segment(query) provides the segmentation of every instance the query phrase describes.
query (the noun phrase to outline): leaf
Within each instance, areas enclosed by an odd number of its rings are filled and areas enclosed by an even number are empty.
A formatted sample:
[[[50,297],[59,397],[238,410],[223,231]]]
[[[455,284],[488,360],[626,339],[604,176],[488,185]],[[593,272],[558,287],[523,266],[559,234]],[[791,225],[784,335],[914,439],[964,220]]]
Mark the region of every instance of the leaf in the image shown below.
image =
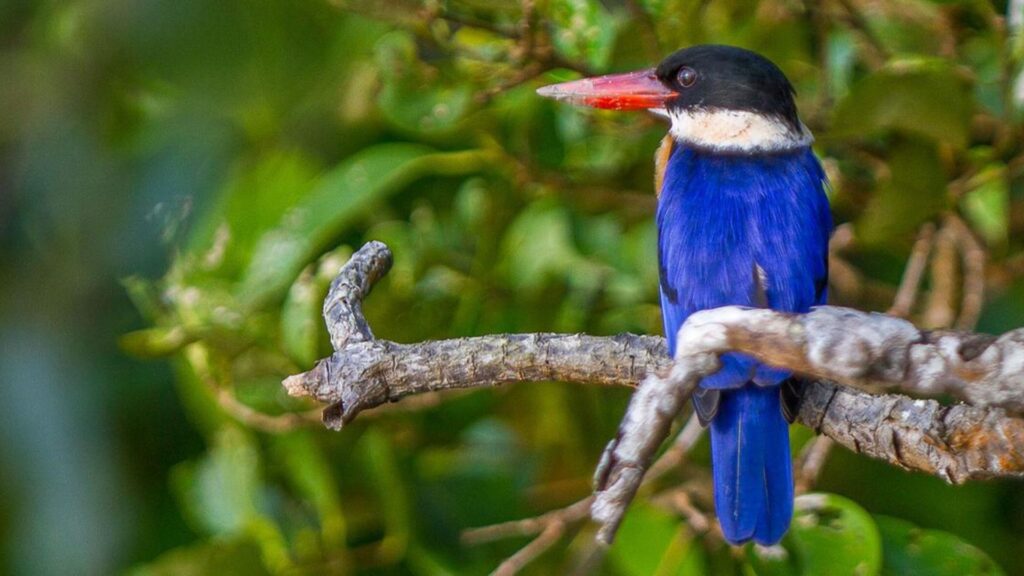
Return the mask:
[[[383,87],[378,96],[377,103],[384,118],[394,126],[412,134],[443,134],[455,130],[473,105],[473,92],[469,84],[449,84],[445,82],[443,75],[417,58],[415,43],[410,34],[397,32],[386,36],[377,45],[377,67],[383,74]]]
[[[523,210],[509,228],[503,240],[503,268],[509,283],[518,290],[533,291],[541,289],[549,279],[565,277],[575,262],[579,261],[580,257],[573,242],[570,215],[565,207],[548,200],[539,200]]]
[[[607,67],[613,49],[617,32],[621,22],[599,2],[595,0],[553,0],[549,6],[552,37],[555,48],[569,60],[584,61],[597,70]]]
[[[686,525],[676,517],[644,503],[637,502],[630,507],[616,536],[616,544],[610,550],[609,559],[623,576],[672,575],[682,576],[689,575],[697,576],[708,573],[702,549],[690,539]]]
[[[993,165],[986,168],[974,178],[968,186],[973,189],[964,195],[961,201],[961,206],[965,215],[975,229],[983,235],[987,242],[994,245],[1003,243],[1008,239],[1009,229],[1010,193],[1004,165]]]
[[[196,336],[190,335],[181,325],[172,327],[157,327],[133,331],[121,336],[118,341],[120,347],[127,353],[140,358],[155,358],[164,357],[174,353],[183,346],[196,340]]]
[[[969,122],[973,107],[973,101],[967,84],[953,66],[944,60],[925,58],[895,60],[853,85],[848,95],[836,105],[829,138],[868,137],[884,130],[901,130],[917,134],[961,148],[967,145]]]
[[[887,173],[883,173],[874,195],[856,224],[857,238],[866,246],[883,244],[892,240],[908,240],[919,225],[949,207],[944,171],[937,149],[931,142],[902,138],[891,146]]]
[[[981,550],[954,535],[942,531],[921,529],[908,522],[890,517],[875,516],[882,537],[884,558],[882,574],[888,576],[959,576],[963,575],[982,576],[1000,576],[1004,574],[1003,570]]]
[[[768,547],[748,546],[747,557],[757,574],[764,576],[840,574],[854,574],[860,576],[871,576],[879,573],[882,556],[882,547],[878,530],[869,514],[852,501],[834,494],[814,493],[796,498],[794,520],[781,546]]]
[[[259,452],[249,437],[235,426],[224,426],[216,435],[212,449],[203,459],[175,469],[174,482],[185,509],[193,521],[206,531],[213,534],[239,534],[258,516],[256,501],[260,487],[259,466]]]
[[[475,171],[481,166],[485,153],[476,150],[440,153],[422,145],[403,143],[389,143],[375,146],[361,151],[321,178],[311,193],[286,212],[277,227],[264,234],[258,243],[237,291],[238,298],[250,306],[258,305],[267,299],[279,296],[292,282],[304,266],[330,241],[346,229],[355,219],[368,213],[375,204],[418,178],[428,174],[461,174]]]
[[[320,171],[319,167],[309,158],[293,150],[271,150],[254,160],[237,163],[220,192],[216,201],[199,220],[189,240],[186,255],[191,256],[200,270],[213,273],[220,278],[238,279],[261,236],[278,224],[282,214],[308,194]],[[190,283],[196,282],[190,277]]]
[[[301,497],[315,509],[318,516],[325,545],[336,554],[341,554],[345,547],[346,524],[337,490],[337,483],[325,453],[316,442],[311,432],[306,429],[273,437],[273,450],[277,460],[281,463],[289,480]]]
[[[220,428],[217,432],[210,452],[201,460],[180,465],[173,470],[172,481],[187,517],[202,530],[217,536],[247,536],[258,545],[263,564],[272,569],[283,568],[290,563],[287,544],[278,526],[260,511],[260,502],[263,483],[260,471],[260,453],[254,441],[241,429],[232,424]]]
[[[364,459],[364,468],[379,501],[381,518],[385,533],[381,541],[379,555],[384,558],[397,558],[406,552],[412,527],[412,513],[407,488],[408,484],[403,483],[397,456],[391,440],[378,430],[370,429],[362,436],[360,446],[361,454]]]
[[[127,574],[131,576],[207,576],[212,574],[227,576],[257,576],[269,573],[260,561],[257,547],[251,542],[244,540],[232,541],[214,540],[191,546],[173,549],[163,554],[151,562],[131,569]]]

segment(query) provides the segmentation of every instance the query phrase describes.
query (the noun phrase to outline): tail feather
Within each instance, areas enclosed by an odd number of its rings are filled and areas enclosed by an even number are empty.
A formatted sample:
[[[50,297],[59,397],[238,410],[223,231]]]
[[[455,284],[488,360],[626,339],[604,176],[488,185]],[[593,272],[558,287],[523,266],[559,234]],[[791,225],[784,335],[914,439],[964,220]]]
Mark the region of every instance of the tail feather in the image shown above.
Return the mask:
[[[762,387],[749,384],[739,389],[722,391],[718,412],[711,424],[712,457],[716,510],[725,538],[736,545],[752,539],[761,544],[769,545],[779,542],[789,525],[793,507],[793,480],[789,448],[788,427],[782,412],[779,387]]]

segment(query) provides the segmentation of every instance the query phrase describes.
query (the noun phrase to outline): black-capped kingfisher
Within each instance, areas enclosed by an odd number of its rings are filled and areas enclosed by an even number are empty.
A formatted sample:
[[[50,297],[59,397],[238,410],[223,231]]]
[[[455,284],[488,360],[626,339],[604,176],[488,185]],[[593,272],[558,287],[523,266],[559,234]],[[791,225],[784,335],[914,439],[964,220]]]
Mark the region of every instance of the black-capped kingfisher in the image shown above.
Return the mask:
[[[656,68],[574,81],[540,88],[538,94],[576,104],[615,110],[648,110],[668,119],[672,125],[656,156],[657,225],[661,307],[669,354],[675,355],[677,331],[691,313],[732,304],[800,313],[825,303],[827,295],[828,243],[832,225],[826,191],[826,177],[811,148],[813,137],[797,116],[793,87],[778,66],[755,52],[725,45],[700,45],[679,50],[663,60]],[[702,380],[694,396],[694,407],[702,423],[710,426],[715,507],[725,538],[734,545],[753,540],[764,545],[776,544],[788,529],[793,511],[793,480],[788,431],[792,408],[784,391],[791,375],[738,353],[723,354],[720,370]]]

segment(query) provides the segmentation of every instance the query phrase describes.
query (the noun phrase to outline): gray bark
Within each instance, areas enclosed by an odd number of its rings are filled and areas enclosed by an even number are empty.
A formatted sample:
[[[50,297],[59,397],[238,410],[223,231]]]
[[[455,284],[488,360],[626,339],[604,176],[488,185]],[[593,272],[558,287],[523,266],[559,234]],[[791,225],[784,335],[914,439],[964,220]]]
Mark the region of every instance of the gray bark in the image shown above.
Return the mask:
[[[802,315],[729,307],[695,313],[679,332],[676,362],[668,359],[663,338],[625,334],[610,337],[552,334],[495,335],[403,345],[374,338],[361,310],[361,302],[390,266],[392,256],[385,245],[372,241],[354,254],[333,283],[323,311],[336,352],[305,373],[288,377],[282,384],[292,396],[311,396],[330,405],[324,412],[324,423],[334,430],[353,420],[361,411],[423,392],[493,386],[515,382],[556,381],[639,387],[598,468],[592,516],[603,524],[598,538],[609,543],[655,452],[699,380],[717,369],[719,353],[737,350],[818,381],[806,386],[796,420],[852,450],[905,468],[936,475],[952,483],[995,477],[1024,477],[1024,420],[1007,414],[1024,412],[1024,329],[998,337],[956,332],[922,332],[903,319],[826,306]],[[919,395],[950,395],[970,403],[950,405],[886,392],[894,390]]]

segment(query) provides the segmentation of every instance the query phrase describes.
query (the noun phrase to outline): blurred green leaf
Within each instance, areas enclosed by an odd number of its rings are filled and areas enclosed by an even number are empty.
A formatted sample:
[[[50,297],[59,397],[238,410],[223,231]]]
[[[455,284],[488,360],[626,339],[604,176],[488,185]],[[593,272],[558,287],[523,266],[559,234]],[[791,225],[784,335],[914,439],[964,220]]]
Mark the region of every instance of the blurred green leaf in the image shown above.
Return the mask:
[[[616,536],[616,543],[609,552],[609,559],[623,576],[646,576],[654,574],[661,576],[700,576],[708,573],[703,551],[690,536],[690,532],[678,517],[642,502],[636,502],[630,507]]]
[[[570,60],[585,62],[596,70],[604,69],[607,65],[613,49],[620,21],[598,0],[553,0],[548,7],[553,40],[556,49]]]
[[[285,471],[290,482],[308,503],[316,510],[325,546],[333,550],[345,550],[346,525],[337,489],[337,481],[321,447],[316,441],[312,433],[304,430],[281,435],[274,440],[273,447],[276,458],[283,463]]]
[[[886,170],[882,175],[874,195],[856,223],[858,241],[867,246],[883,244],[889,242],[905,243],[910,241],[920,224],[935,216],[950,205],[943,168],[937,148],[929,142],[910,139],[902,139],[892,144]]]
[[[389,438],[377,429],[369,429],[361,439],[360,448],[371,483],[380,505],[381,517],[385,531],[379,547],[379,556],[390,561],[396,561],[407,553],[412,527],[411,508],[408,495],[399,470],[396,455]]]
[[[197,225],[188,245],[188,253],[194,257],[200,270],[213,273],[222,278],[236,278],[243,270],[262,236],[279,224],[282,214],[306,196],[317,179],[319,168],[310,158],[295,150],[272,150],[251,161],[241,162],[234,168],[221,189],[216,204]]]
[[[357,218],[366,214],[375,204],[416,179],[428,174],[466,174],[480,169],[486,154],[480,151],[436,152],[428,147],[416,144],[394,143],[382,144],[365,149],[322,177],[311,193],[286,213],[277,227],[266,233],[259,241],[238,289],[238,296],[241,301],[254,305],[279,295],[294,279],[301,269],[326,243],[339,234]]]
[[[322,307],[323,284],[317,280],[310,265],[303,271],[291,286],[285,299],[281,315],[281,326],[282,344],[287,354],[299,367],[309,368],[318,357],[317,351],[320,334],[319,312]]]
[[[509,282],[518,290],[537,291],[552,277],[563,277],[572,270],[573,266],[580,258],[573,241],[570,214],[564,207],[549,199],[535,201],[521,213],[509,228],[503,240],[502,266]]]
[[[167,356],[177,351],[183,346],[196,340],[197,336],[190,336],[183,327],[178,326],[172,327],[160,327],[138,330],[122,335],[119,339],[119,345],[125,352],[140,358],[154,358]]]
[[[973,104],[968,85],[961,75],[947,60],[918,57],[895,60],[853,85],[847,95],[836,105],[828,138],[833,139],[873,136],[882,130],[892,129],[903,130],[962,148],[967,144],[969,122]]]
[[[214,540],[187,547],[179,548],[166,552],[150,563],[132,569],[126,574],[133,576],[257,576],[271,574],[259,560],[259,549],[252,543],[245,540]]]
[[[249,536],[259,547],[263,563],[271,569],[281,568],[290,563],[287,545],[277,525],[260,511],[263,484],[260,469],[260,454],[255,444],[243,430],[233,425],[224,425],[217,431],[211,450],[205,457],[198,461],[180,465],[174,469],[173,483],[184,509],[195,524],[210,534],[224,536]]]
[[[832,494],[814,493],[797,497],[793,522],[781,545],[767,548],[752,546],[747,547],[747,556],[758,576],[773,576],[839,574],[854,574],[860,576],[872,576],[879,573],[882,560],[882,547],[878,529],[869,514],[851,500]]]
[[[473,104],[472,87],[465,84],[446,83],[443,74],[417,59],[415,42],[409,34],[399,32],[387,35],[377,43],[377,69],[381,71],[383,78],[383,87],[376,101],[384,118],[394,126],[411,134],[441,134],[455,129]]]
[[[987,167],[968,183],[972,189],[964,195],[961,201],[962,210],[974,229],[978,230],[989,244],[998,245],[1006,242],[1009,232],[1010,193],[1004,165],[992,165]]]
[[[953,535],[942,531],[921,529],[908,522],[890,517],[876,516],[876,521],[882,537],[884,557],[882,575],[887,576],[1002,576],[1005,572],[983,552]]]
[[[259,453],[254,444],[245,433],[236,427],[228,425],[221,428],[217,433],[210,453],[200,461],[181,466],[176,470],[175,484],[189,514],[201,528],[213,534],[240,534],[244,532],[249,522],[258,517],[257,500],[261,484],[259,468]]]

